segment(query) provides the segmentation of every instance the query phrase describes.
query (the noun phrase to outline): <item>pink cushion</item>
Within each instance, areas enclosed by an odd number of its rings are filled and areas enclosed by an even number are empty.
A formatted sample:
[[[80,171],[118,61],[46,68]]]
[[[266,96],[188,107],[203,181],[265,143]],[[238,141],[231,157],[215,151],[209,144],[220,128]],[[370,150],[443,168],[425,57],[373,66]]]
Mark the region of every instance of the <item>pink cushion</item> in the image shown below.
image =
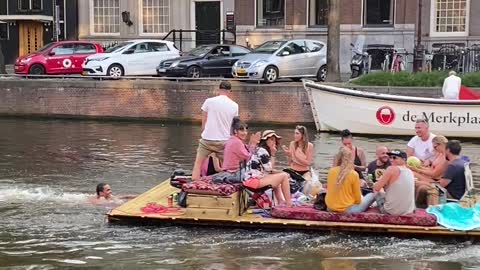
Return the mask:
[[[220,196],[229,196],[241,189],[241,184],[214,184],[212,181],[212,177],[204,177],[199,180],[184,184],[183,183],[182,189],[183,191],[194,194],[200,194]]]
[[[437,221],[435,216],[427,213],[422,209],[417,209],[415,213],[401,216],[389,215],[380,214],[376,208],[372,208],[366,212],[362,213],[350,214],[321,211],[316,210],[311,206],[300,206],[302,207],[284,208],[274,208],[271,214],[272,217],[279,218],[303,220],[322,221],[344,222],[363,223],[391,224],[400,225],[429,226],[437,226]]]

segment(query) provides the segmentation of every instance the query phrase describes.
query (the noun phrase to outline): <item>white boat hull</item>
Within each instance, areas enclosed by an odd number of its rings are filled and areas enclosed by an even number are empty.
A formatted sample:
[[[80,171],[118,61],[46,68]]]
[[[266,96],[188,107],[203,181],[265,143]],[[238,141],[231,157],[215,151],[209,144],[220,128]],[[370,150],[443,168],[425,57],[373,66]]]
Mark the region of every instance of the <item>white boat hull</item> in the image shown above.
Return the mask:
[[[421,118],[427,119],[430,125],[430,129],[433,133],[453,137],[480,137],[480,101],[450,101],[441,99],[413,97],[371,93],[335,87],[314,83],[310,81],[304,81],[304,86],[308,93],[318,131],[334,131],[349,129],[352,133],[390,135],[414,135],[414,127],[416,119]]]

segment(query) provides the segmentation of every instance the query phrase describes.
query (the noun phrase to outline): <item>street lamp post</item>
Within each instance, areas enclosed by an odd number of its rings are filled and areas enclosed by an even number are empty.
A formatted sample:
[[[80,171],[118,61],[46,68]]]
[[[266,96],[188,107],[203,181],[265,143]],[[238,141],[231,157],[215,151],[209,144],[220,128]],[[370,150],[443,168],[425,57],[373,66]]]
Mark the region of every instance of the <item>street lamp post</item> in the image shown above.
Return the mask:
[[[424,48],[421,42],[422,42],[422,10],[423,4],[422,0],[418,0],[418,11],[417,32],[417,40],[414,52],[414,72],[417,72],[422,70],[423,63],[424,57]]]

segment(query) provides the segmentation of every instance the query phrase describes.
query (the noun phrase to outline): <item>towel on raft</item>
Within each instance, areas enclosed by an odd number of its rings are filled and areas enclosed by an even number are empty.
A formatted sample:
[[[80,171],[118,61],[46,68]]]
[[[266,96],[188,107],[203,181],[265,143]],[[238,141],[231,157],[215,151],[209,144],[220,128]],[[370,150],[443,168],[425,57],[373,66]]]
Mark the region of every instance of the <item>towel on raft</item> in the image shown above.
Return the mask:
[[[445,204],[432,206],[428,207],[427,212],[436,216],[437,218],[437,223],[447,228],[462,231],[467,231],[476,229],[480,227],[480,203],[477,203],[474,207],[470,208],[463,208],[460,204],[456,203],[447,203]]]

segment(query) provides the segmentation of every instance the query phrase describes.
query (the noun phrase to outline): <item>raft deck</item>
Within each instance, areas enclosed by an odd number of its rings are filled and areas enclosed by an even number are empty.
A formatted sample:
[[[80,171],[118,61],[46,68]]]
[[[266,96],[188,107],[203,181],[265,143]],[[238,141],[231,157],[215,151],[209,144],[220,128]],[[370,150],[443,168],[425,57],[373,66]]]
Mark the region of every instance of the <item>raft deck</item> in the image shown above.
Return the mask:
[[[107,214],[109,222],[114,223],[131,223],[169,225],[180,225],[219,226],[223,227],[227,226],[241,228],[256,228],[313,230],[359,232],[373,233],[433,236],[470,237],[480,238],[480,230],[464,231],[455,231],[439,226],[430,227],[403,225],[339,222],[302,220],[269,218],[265,218],[257,214],[245,213],[240,216],[229,217],[223,214],[219,214],[210,208],[202,211],[188,211],[188,209],[181,208],[177,211],[168,212],[163,214],[144,214],[141,209],[148,203],[155,203],[167,206],[167,198],[170,194],[180,191],[171,186],[167,180],[135,198],[112,210]]]

